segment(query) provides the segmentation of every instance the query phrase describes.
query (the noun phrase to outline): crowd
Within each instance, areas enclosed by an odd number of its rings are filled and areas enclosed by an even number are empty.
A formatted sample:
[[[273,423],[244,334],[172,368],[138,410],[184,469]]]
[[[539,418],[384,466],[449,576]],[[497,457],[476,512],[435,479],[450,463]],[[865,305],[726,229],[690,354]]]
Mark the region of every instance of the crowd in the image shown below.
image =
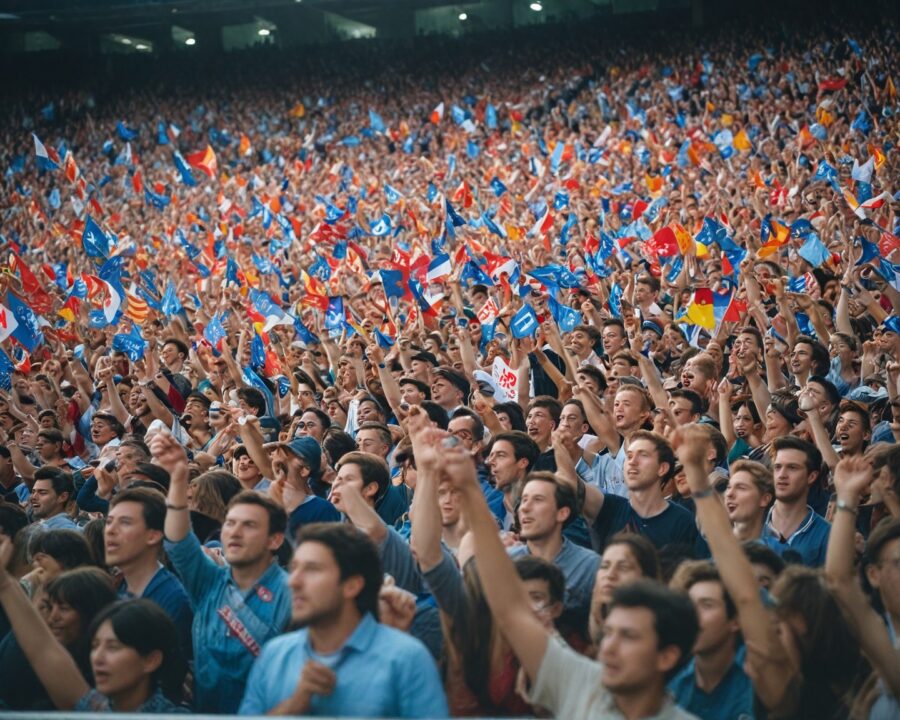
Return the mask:
[[[60,89],[24,89],[3,106],[0,308],[0,708],[396,717],[521,716],[640,718],[897,718],[900,714],[900,261],[897,27],[810,24],[721,30],[709,35],[604,37],[596,28],[531,30],[474,41],[348,44],[297,57],[270,51],[224,59],[176,79],[165,65]]]

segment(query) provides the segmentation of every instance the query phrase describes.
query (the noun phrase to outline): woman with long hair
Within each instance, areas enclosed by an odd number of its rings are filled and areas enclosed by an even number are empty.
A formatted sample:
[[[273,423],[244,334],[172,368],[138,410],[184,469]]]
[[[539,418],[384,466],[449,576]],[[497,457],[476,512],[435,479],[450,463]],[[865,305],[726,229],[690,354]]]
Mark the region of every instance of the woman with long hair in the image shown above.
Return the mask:
[[[596,576],[591,602],[589,625],[590,638],[597,645],[602,638],[604,621],[613,592],[619,587],[643,578],[659,580],[661,576],[659,557],[655,547],[646,537],[633,533],[622,532],[613,536],[605,547]]]
[[[96,565],[96,559],[89,544],[81,533],[73,530],[57,529],[53,530],[35,532],[29,542],[28,549],[32,562],[33,570],[24,577],[23,581],[29,583],[33,590],[49,582],[67,570],[87,565]]]
[[[176,711],[187,667],[174,624],[159,606],[148,600],[141,599],[117,602],[107,606],[95,616],[87,633],[90,644],[90,663],[94,681],[94,688],[84,678],[74,658],[56,637],[6,568],[13,551],[12,542],[0,535],[0,601],[28,663],[44,686],[56,709],[101,712],[106,711],[155,713]]]
[[[96,567],[81,567],[61,574],[47,584],[40,603],[41,612],[53,636],[71,655],[84,679],[89,682],[92,678],[90,667],[90,647],[88,629],[97,613],[118,599],[112,579],[108,574]],[[9,632],[0,643],[0,674],[4,681],[0,686],[0,702],[11,709],[22,710],[52,709],[50,698],[28,662],[13,633]]]
[[[200,475],[190,482],[188,489],[188,504],[191,515],[192,528],[202,543],[218,539],[222,524],[225,520],[226,508],[231,499],[242,490],[241,482],[230,472],[223,470],[210,470]]]

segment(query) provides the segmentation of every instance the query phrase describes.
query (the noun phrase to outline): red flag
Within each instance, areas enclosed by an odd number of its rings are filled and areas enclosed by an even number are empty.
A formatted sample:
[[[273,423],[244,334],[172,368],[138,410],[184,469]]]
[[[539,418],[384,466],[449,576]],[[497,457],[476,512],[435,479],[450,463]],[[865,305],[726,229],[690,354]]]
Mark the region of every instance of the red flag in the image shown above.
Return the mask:
[[[185,158],[189,165],[198,169],[211,178],[215,177],[217,173],[217,160],[214,152],[210,145],[207,145],[206,149],[204,150],[189,154]]]

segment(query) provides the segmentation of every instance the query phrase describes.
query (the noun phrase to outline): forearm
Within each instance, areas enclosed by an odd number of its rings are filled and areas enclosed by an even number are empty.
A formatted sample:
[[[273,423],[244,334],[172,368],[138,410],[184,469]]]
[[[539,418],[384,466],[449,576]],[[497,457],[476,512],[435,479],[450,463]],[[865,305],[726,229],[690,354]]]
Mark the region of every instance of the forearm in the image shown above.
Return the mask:
[[[35,472],[37,468],[28,460],[16,443],[8,443],[7,446],[15,469],[24,480],[33,480]]]
[[[174,417],[170,410],[161,402],[153,391],[151,385],[149,384],[143,386],[142,393],[153,416],[158,419],[169,428],[171,428],[174,420]]]
[[[835,326],[836,330],[855,338],[855,336],[850,319],[849,302],[849,292],[842,284],[835,312]]]
[[[771,400],[771,394],[767,386],[762,379],[758,372],[754,372],[744,375],[747,381],[751,391],[751,396],[760,418],[764,418],[768,410]],[[723,407],[722,411],[729,416],[729,422],[733,422],[730,416],[730,408],[726,411]],[[720,422],[723,420],[720,415]]]
[[[256,422],[247,422],[240,430],[242,439],[250,458],[259,470],[263,477],[271,479],[274,477],[274,472],[268,452],[264,449],[264,440],[261,434],[259,427]]]
[[[190,515],[188,509],[187,484],[188,486],[187,467],[180,471],[176,470],[171,479],[167,499],[167,508],[164,527],[165,537],[172,542],[181,542],[191,531]]]
[[[376,545],[380,545],[386,538],[388,531],[384,522],[374,509],[358,493],[346,494],[343,497],[344,512],[355,527],[365,533]]]
[[[441,542],[441,518],[437,492],[437,479],[430,470],[422,469],[418,472],[411,516],[411,525],[410,546],[417,558],[421,572],[427,572],[438,565],[442,561]]]
[[[396,416],[402,403],[402,398],[399,384],[393,374],[388,368],[385,363],[381,362],[378,366],[377,372],[382,385],[383,392],[389,406]]]
[[[736,440],[729,396],[720,394],[718,403],[719,407],[719,413],[720,429],[726,441],[728,448],[732,447]]]
[[[815,444],[820,449],[823,459],[831,470],[835,468],[839,462],[839,458],[832,445],[827,431],[819,414],[818,410],[813,410],[806,413],[812,433]]]
[[[116,389],[114,380],[110,377],[106,382],[111,411],[119,421],[124,425],[128,419],[130,414],[125,407]]]

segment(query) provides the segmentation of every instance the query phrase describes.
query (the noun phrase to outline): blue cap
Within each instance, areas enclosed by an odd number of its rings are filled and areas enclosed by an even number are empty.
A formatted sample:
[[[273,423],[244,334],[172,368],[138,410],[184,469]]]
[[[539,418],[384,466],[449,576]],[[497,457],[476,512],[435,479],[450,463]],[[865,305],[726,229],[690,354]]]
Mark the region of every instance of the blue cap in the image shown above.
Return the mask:
[[[280,443],[279,446],[293,453],[306,463],[310,469],[310,479],[317,479],[320,471],[321,463],[321,449],[317,441],[310,436],[294,437],[290,442]]]
[[[862,385],[848,392],[847,399],[852,401],[861,402],[868,405],[888,397],[888,393],[885,387],[881,387],[876,390],[866,385]]]
[[[886,319],[883,323],[883,327],[885,331],[894,333],[900,335],[900,316],[896,315],[892,315]]]
[[[657,334],[659,337],[663,337],[663,330],[661,326],[657,323],[649,320],[645,320],[642,324],[642,330],[650,330]]]

